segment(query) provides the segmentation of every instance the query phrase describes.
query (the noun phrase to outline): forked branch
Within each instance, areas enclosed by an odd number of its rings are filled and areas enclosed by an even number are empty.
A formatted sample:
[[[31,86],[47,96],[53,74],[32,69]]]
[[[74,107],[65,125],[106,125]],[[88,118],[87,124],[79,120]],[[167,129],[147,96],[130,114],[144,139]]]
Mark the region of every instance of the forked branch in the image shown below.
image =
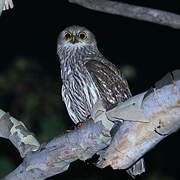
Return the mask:
[[[93,119],[90,120],[83,124],[80,128],[55,138],[45,145],[40,148],[34,153],[31,149],[28,154],[27,152],[22,164],[3,179],[7,180],[25,180],[23,179],[30,180],[34,179],[38,180],[42,180],[62,172],[68,169],[70,163],[78,159],[85,160],[92,157],[96,153],[100,154],[98,166],[102,168],[109,165],[114,169],[126,169],[130,167],[139,159],[153,147],[164,138],[176,131],[180,128],[180,69],[165,76],[163,79],[156,83],[154,88],[146,92],[131,98],[125,102],[119,104],[112,109],[106,112],[101,102],[97,103],[92,114]],[[0,132],[1,136],[7,137],[10,139],[12,134],[13,135],[18,138],[19,142],[24,143],[15,132],[20,130],[20,134],[23,134],[23,129],[21,132],[21,124],[11,119],[14,119],[1,111],[0,121],[0,125],[3,124],[3,129],[1,127]],[[115,122],[119,121],[123,122],[113,138],[111,135],[111,131]],[[13,124],[9,126],[9,119]],[[127,172],[132,173],[131,168]],[[3,130],[5,127],[8,130]]]

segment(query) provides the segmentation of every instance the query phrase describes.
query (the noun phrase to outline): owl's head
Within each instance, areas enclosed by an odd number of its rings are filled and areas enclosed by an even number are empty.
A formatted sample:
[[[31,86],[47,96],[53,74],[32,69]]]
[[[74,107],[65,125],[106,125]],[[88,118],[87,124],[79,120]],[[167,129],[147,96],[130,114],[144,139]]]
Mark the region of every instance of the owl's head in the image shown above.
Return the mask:
[[[96,40],[94,34],[90,31],[87,28],[75,25],[68,27],[63,30],[60,34],[58,38],[58,45],[57,50],[63,48],[74,49],[83,47],[88,46],[95,46],[96,48]]]

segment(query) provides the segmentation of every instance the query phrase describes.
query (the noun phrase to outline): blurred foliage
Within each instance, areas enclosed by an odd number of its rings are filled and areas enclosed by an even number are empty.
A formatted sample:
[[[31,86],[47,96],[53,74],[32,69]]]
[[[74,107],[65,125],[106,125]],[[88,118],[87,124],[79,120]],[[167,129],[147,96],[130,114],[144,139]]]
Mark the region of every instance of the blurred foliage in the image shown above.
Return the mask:
[[[12,64],[10,64],[6,70],[0,72],[0,109],[8,112],[14,117],[18,120],[23,121],[27,128],[34,133],[38,140],[42,143],[47,142],[54,137],[65,131],[67,128],[67,122],[71,122],[65,110],[65,106],[61,98],[61,92],[60,77],[58,82],[54,80],[52,74],[47,72],[40,66],[39,62],[32,59],[25,58],[21,57],[17,57]],[[21,160],[19,155],[17,151],[13,145],[5,140],[1,139],[1,144],[2,148],[1,149],[2,154],[0,154],[0,178],[12,171],[16,167],[17,167]]]
[[[66,120],[64,116],[65,111],[65,107],[61,99],[61,90],[60,83],[55,82],[55,80],[46,72],[41,67],[37,62],[21,57],[19,57],[12,63],[6,71],[0,73],[0,108],[6,111],[9,111],[11,115],[18,119],[23,121],[27,127],[29,129],[36,134],[36,135],[41,142],[48,141],[61,132],[65,130],[67,125]]]
[[[155,172],[151,174],[152,175],[148,177],[147,180],[176,180],[172,177],[167,176],[157,173],[159,172]]]
[[[10,172],[14,169],[15,169],[16,166],[14,164],[12,160],[7,157],[0,157],[0,166],[1,168],[0,173],[0,177],[2,177],[9,173]]]
[[[122,73],[123,73],[129,83],[129,81],[133,81],[137,80],[137,70],[134,66],[127,64],[123,65],[121,65],[120,69]]]

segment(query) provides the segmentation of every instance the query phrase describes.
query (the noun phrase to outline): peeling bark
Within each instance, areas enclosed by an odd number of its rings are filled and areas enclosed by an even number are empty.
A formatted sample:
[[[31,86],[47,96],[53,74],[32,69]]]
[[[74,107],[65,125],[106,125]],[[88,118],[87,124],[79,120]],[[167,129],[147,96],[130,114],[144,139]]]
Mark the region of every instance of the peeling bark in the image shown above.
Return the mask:
[[[101,155],[101,159],[98,165],[103,168],[109,165],[114,169],[126,169],[134,163],[163,139],[169,135],[177,131],[180,127],[180,71],[178,70],[171,73],[169,73],[161,80],[155,84],[155,88],[145,93],[143,93],[128,100],[124,103],[119,104],[118,106],[106,113],[109,120],[115,121],[121,120],[125,117],[124,122],[117,132],[110,145],[105,152]],[[134,119],[131,116],[135,113]],[[123,116],[127,113],[127,117]],[[129,120],[128,117],[131,117]]]
[[[13,144],[18,150],[22,158],[23,157],[24,157],[29,153],[33,151],[37,151],[39,149],[40,145],[38,141],[36,139],[33,134],[29,132],[25,126],[21,121],[17,121],[16,119],[12,117],[7,113],[3,112],[5,111],[0,110],[0,137],[2,137],[10,140]]]

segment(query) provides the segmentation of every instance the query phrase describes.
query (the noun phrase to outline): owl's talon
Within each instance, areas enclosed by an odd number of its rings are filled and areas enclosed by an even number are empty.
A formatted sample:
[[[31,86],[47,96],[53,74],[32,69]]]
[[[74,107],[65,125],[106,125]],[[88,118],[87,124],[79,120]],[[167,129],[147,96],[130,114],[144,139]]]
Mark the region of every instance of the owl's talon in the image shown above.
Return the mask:
[[[83,124],[83,122],[81,122],[77,123],[74,127],[74,129],[76,129],[82,126]]]
[[[92,116],[90,115],[86,118],[88,119],[92,119]]]

